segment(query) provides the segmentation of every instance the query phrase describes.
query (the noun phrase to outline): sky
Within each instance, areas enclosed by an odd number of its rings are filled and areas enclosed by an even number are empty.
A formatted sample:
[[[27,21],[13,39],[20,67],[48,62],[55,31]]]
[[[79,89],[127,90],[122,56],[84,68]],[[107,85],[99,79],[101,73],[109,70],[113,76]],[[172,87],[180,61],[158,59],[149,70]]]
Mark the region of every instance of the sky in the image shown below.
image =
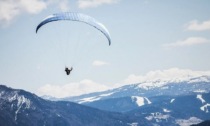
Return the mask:
[[[0,0],[0,83],[10,87],[22,89],[35,93],[40,96],[45,95],[50,95],[56,97],[60,97],[73,96],[98,91],[106,90],[128,84],[136,83],[156,78],[169,78],[180,77],[180,75],[187,76],[209,75],[210,67],[210,4],[210,0],[178,0],[174,1],[170,0],[81,0]],[[76,12],[83,13],[92,17],[106,26],[111,36],[112,43],[110,47],[106,38],[102,33],[90,26],[84,23],[65,21],[49,23],[41,28],[37,34],[35,32],[36,27],[43,19],[52,14],[61,12]],[[65,75],[65,66],[69,67],[73,66],[73,70],[70,76]]]

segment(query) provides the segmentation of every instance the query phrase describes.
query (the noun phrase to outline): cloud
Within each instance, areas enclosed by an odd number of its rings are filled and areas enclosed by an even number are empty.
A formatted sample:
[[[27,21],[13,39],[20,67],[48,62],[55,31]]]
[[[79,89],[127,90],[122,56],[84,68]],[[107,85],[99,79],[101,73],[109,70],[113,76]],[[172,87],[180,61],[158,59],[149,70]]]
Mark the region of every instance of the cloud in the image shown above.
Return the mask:
[[[70,5],[68,0],[62,0],[59,4],[59,6],[62,12],[63,11],[64,12],[69,11],[70,7],[69,9],[69,5]]]
[[[209,81],[204,77],[203,79],[202,76],[210,76],[210,71],[194,71],[189,69],[169,68],[171,69],[161,70],[157,70],[151,71],[147,73],[144,75],[138,75],[132,74],[120,82],[111,84],[102,84],[86,79],[79,82],[74,82],[67,84],[61,85],[57,85],[47,84],[39,88],[36,92],[37,95],[41,96],[46,95],[55,97],[60,98],[71,96],[76,96],[93,92],[105,91],[106,90],[115,88],[120,87],[124,85],[140,83],[142,87],[155,86],[155,84],[157,84],[156,86],[162,86],[167,83],[163,83],[165,82],[178,82],[189,81],[190,78],[194,78],[201,77],[199,78],[204,80],[202,81]],[[192,81],[196,81],[195,79]]]
[[[187,25],[186,23],[186,30],[195,31],[199,31],[210,30],[210,20],[206,21],[204,21],[200,23],[196,20],[192,20],[194,21],[190,21]]]
[[[97,7],[103,4],[111,4],[116,3],[120,0],[79,0],[78,3],[79,8],[84,9],[88,8],[92,8]]]
[[[88,93],[99,91],[103,91],[109,89],[108,86],[106,86],[102,84],[97,83],[87,79],[86,79],[79,82],[75,82],[63,85],[54,85],[48,84],[43,86],[38,89],[36,94],[38,94],[40,96],[47,95],[59,98],[70,96],[75,96]]]
[[[50,5],[54,5],[58,7],[62,11],[69,11],[69,4],[70,6],[69,0],[0,0],[0,25],[2,26],[10,24],[11,22],[19,16],[23,14],[35,14],[39,13],[45,9]],[[93,7],[97,7],[104,4],[111,4],[116,3],[120,0],[78,0],[78,6],[83,9]]]
[[[129,76],[122,82],[126,84],[140,83],[151,82],[160,81],[164,81],[177,82],[189,80],[189,78],[194,78],[204,76],[210,76],[210,71],[195,71],[188,69],[170,68],[171,69],[163,70],[157,70],[148,72],[146,75],[135,75],[133,74]]]
[[[62,11],[68,11],[69,9],[69,1],[67,0],[0,0],[0,25],[10,24],[13,20],[22,14],[37,14],[44,10],[50,5],[56,5]]]
[[[47,6],[45,2],[40,0],[2,0],[4,1],[0,1],[0,21],[1,25],[3,21],[3,23],[8,23],[13,20],[13,19],[19,15],[24,12],[32,14],[34,14],[38,13],[44,9],[46,9]]]
[[[45,10],[47,6],[45,2],[40,0],[20,0],[19,5],[20,3],[19,8],[22,9],[24,11],[29,12],[27,13],[35,14],[41,12],[44,8]]]
[[[102,66],[110,64],[109,63],[102,61],[96,60],[91,64],[94,66]]]
[[[190,37],[184,40],[179,41],[172,43],[162,45],[167,48],[178,47],[189,46],[201,44],[208,43],[210,40],[206,39],[207,38],[197,37]]]

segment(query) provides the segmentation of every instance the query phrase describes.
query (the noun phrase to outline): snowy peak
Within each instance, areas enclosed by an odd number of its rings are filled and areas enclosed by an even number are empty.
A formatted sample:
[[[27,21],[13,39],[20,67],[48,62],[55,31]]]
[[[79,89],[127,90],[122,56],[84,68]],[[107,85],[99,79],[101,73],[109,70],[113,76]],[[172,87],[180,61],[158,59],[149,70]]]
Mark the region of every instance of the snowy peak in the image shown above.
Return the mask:
[[[27,93],[21,90],[10,90],[10,88],[7,89],[9,90],[3,90],[6,89],[4,86],[0,86],[0,95],[1,99],[6,101],[12,103],[16,102],[18,107],[20,107],[24,105],[26,109],[27,108],[30,108],[32,101],[31,103],[30,99],[25,97],[26,96],[28,96],[23,94],[27,94]]]
[[[33,102],[31,100],[32,96],[33,98],[34,96],[28,92],[21,90],[16,89],[12,89],[2,85],[0,85],[0,98],[2,102],[0,102],[0,106],[1,106],[6,102],[7,104],[11,104],[10,109],[14,111],[15,114],[14,119],[16,121],[18,116],[17,115],[23,110],[31,109],[35,109],[34,105],[33,107]]]
[[[20,96],[19,91],[13,91],[15,92],[11,92],[8,96],[8,94],[5,94],[5,92],[0,92],[1,99],[3,99],[9,102],[17,102],[17,106],[20,107],[25,104],[25,108],[30,108],[31,104],[31,101],[23,95],[21,95]]]
[[[170,95],[171,96],[183,95],[196,94],[201,94],[210,92],[210,76],[205,76],[195,77],[191,78],[191,76],[184,79],[177,80],[179,79],[168,80],[164,80],[158,79],[160,80],[141,82],[143,83],[131,84],[127,85],[117,88],[110,90],[100,92],[92,93],[74,97],[63,98],[62,100],[76,102],[82,104],[86,103],[91,102],[108,99],[113,98],[130,97],[134,98],[132,99],[140,102],[139,103],[144,99],[144,101],[148,101],[145,98],[156,96]],[[139,97],[134,97],[134,96],[138,96]]]
[[[209,83],[210,81],[210,76],[201,76],[195,77],[189,76],[185,76],[181,78],[165,79],[167,78],[163,79],[165,78],[162,79],[150,80],[145,81],[138,84],[138,88],[144,89],[146,90],[150,90],[150,89],[163,87],[171,84],[178,83],[194,84],[195,83]]]
[[[166,70],[159,70],[148,72],[147,74],[138,76],[139,75],[130,75],[127,79],[122,82],[122,84],[115,84],[118,85],[124,85],[113,89],[105,90],[107,91],[96,92],[85,94],[78,96],[74,96],[63,98],[57,99],[46,97],[42,97],[49,100],[60,100],[71,101],[79,103],[84,103],[111,98],[115,98],[131,96],[135,96],[148,97],[160,95],[184,95],[192,93],[200,92],[207,93],[210,91],[210,71],[194,71],[186,69],[173,68]]]
[[[164,82],[162,81],[169,82],[179,82],[188,81],[193,78],[200,78],[204,77],[205,80],[205,77],[210,77],[210,71],[195,71],[187,69],[171,68],[172,69],[162,70],[151,71],[144,75],[131,75],[124,81],[127,83],[137,83],[152,82],[159,81]]]

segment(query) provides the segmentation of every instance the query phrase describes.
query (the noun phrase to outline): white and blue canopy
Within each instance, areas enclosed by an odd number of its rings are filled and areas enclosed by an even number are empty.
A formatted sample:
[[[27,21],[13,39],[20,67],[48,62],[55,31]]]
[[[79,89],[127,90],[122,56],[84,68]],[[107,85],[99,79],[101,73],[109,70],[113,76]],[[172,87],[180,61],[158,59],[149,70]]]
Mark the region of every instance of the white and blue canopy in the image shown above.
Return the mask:
[[[108,40],[110,46],[111,44],[111,38],[109,33],[106,27],[101,23],[97,21],[93,18],[87,15],[81,13],[71,12],[65,12],[61,13],[53,14],[47,17],[38,25],[36,29],[36,34],[40,28],[44,25],[50,22],[64,20],[74,21],[83,22],[90,25],[91,26],[92,26],[102,32],[106,37]]]

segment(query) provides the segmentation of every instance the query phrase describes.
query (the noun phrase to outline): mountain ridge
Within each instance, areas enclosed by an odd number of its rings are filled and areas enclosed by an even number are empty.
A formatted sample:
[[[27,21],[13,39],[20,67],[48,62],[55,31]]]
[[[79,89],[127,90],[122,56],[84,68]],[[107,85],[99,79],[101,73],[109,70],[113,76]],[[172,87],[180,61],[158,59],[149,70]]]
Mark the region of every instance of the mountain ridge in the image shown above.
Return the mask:
[[[9,88],[0,85],[0,126],[5,126],[3,125],[11,126],[15,125],[18,126],[23,126],[30,125],[34,126],[39,125],[44,125],[48,126],[59,125],[65,126],[70,125],[75,125],[79,126],[82,125],[93,126],[100,125],[105,126],[109,125],[128,126],[154,126],[152,125],[161,126],[179,126],[197,124],[201,123],[201,122],[210,118],[209,109],[210,111],[210,93],[200,92],[193,92],[193,94],[183,95],[160,95],[149,97],[142,97],[137,95],[124,97],[112,98],[101,100],[97,100],[90,102],[83,102],[84,105],[66,101],[55,101],[45,100],[35,95],[20,89],[16,90],[16,89]],[[108,108],[104,110],[100,103],[97,106],[96,102],[103,102],[104,101],[104,105]],[[101,97],[106,97],[112,95],[112,93],[106,94],[100,94]],[[110,104],[107,104],[107,100],[111,100]],[[118,109],[119,110],[114,112],[112,111]]]
[[[68,126],[72,125],[83,126],[81,125],[93,126],[102,125],[104,126],[109,125],[113,125],[128,126],[131,120],[125,115],[118,113],[108,112],[97,109],[90,107],[70,102],[62,101],[51,101],[42,99],[35,95],[30,93],[23,90],[8,88],[5,86],[0,85],[0,126],[26,126],[30,125],[34,126],[41,125],[51,126],[56,125]]]
[[[210,76],[199,76],[201,77],[191,78],[187,80],[179,81],[160,81],[148,82],[133,84],[125,85],[121,87],[108,90],[104,91],[86,94],[78,96],[74,96],[57,99],[55,100],[70,101],[71,101],[82,104],[86,102],[90,102],[94,101],[107,99],[112,98],[117,98],[129,96],[133,96],[148,97],[166,95],[187,95],[192,94],[195,92],[206,93],[210,92]]]

